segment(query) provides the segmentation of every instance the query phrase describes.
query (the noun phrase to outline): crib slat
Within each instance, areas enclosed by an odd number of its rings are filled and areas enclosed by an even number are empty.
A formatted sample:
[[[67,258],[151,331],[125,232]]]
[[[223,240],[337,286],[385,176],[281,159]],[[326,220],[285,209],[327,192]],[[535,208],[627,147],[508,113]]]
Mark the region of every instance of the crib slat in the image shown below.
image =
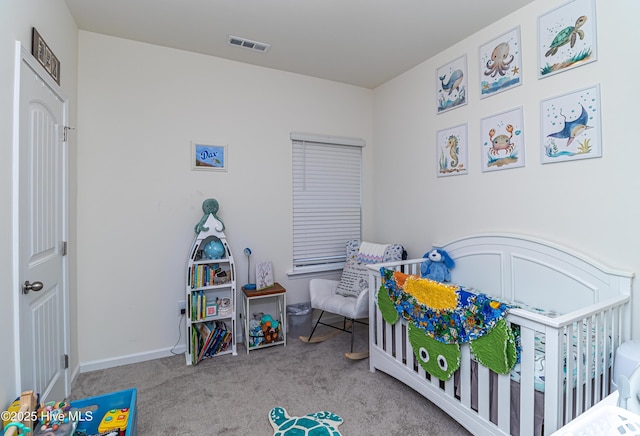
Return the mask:
[[[573,323],[564,328],[564,334],[561,338],[563,352],[563,356],[566,356],[566,379],[565,394],[565,404],[564,411],[565,421],[569,421],[573,414],[574,397],[573,394],[573,376],[576,365],[574,361],[574,353],[579,352],[578,349],[579,344],[576,342],[579,334],[581,334],[577,328],[578,324],[582,330],[582,321],[579,322]],[[579,392],[581,388],[579,381],[576,384],[576,391]],[[580,358],[578,358],[578,369],[580,366]]]
[[[561,377],[563,373],[562,348],[561,335],[563,335],[563,329],[559,330],[548,328],[545,331],[545,341],[546,339],[545,354],[546,365],[545,372],[545,388],[544,403],[545,407],[544,418],[544,422],[545,434],[550,434],[563,425],[562,417],[563,409],[563,390],[560,390],[564,380]]]
[[[522,436],[527,435],[533,435],[534,424],[535,398],[534,384],[535,378],[535,355],[534,351],[535,347],[535,331],[530,328],[521,327],[521,336],[522,350],[521,357],[520,398],[520,408],[519,412],[520,420],[520,433]]]
[[[402,336],[402,332],[404,324],[403,322],[397,322],[394,326],[394,345],[395,357],[398,362],[402,365],[404,364],[403,359],[403,348],[404,342]]]
[[[377,329],[376,334],[376,344],[380,347],[384,346],[383,345],[383,331],[384,333],[383,326],[382,328],[384,322],[380,311],[376,309],[375,312]]]
[[[599,314],[594,316],[595,320],[595,333],[594,338],[595,348],[593,356],[594,363],[593,367],[595,371],[595,389],[593,395],[595,399],[600,399],[602,394],[600,379],[600,375],[604,373],[603,364],[603,360],[605,357],[605,340],[606,336],[603,331],[605,324],[604,313]],[[592,404],[590,396],[586,408],[589,408]],[[591,316],[588,321],[589,326],[591,327]],[[593,353],[588,353],[589,357],[591,357]],[[594,330],[587,330],[590,332]]]
[[[412,371],[416,363],[415,356],[412,350],[412,346],[409,340],[409,336],[406,330],[406,326],[407,325],[403,324],[403,328],[405,331],[405,340],[404,352],[406,360],[406,366]]]
[[[460,396],[461,402],[463,406],[469,409],[471,408],[471,389],[472,385],[471,380],[471,364],[470,366],[471,358],[470,347],[466,346],[461,347],[461,355],[460,378]]]
[[[500,374],[498,377],[498,395],[497,408],[498,406],[497,415],[499,428],[506,433],[510,433],[510,416],[511,406],[510,402],[511,398],[511,379],[509,374]]]
[[[488,421],[490,418],[490,400],[491,394],[489,374],[489,369],[482,365],[478,364],[477,368],[478,376],[478,413],[480,417]]]
[[[584,401],[585,407],[582,407],[582,398],[580,395],[577,400],[576,417],[592,404],[592,397],[591,380],[592,374],[596,374],[596,386],[599,385],[597,378],[600,373],[597,362],[600,360],[597,344],[599,335],[598,331],[600,327],[597,321],[595,327],[595,338],[593,328],[592,317],[588,317],[583,324],[586,326],[580,330],[581,338],[584,336],[585,346],[577,356],[582,356],[586,354],[586,360],[584,369],[580,366],[577,381],[577,386],[585,386],[585,390]],[[593,345],[596,344],[595,355],[593,353]],[[581,393],[582,389],[577,392]],[[582,363],[580,358],[579,363]]]

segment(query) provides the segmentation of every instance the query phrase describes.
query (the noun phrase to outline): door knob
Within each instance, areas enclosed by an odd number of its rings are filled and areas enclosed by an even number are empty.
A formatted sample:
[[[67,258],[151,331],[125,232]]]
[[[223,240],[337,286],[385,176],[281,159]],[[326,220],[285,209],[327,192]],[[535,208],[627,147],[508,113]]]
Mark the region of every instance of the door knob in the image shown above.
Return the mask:
[[[24,294],[28,294],[30,290],[35,292],[40,291],[43,287],[43,283],[39,281],[38,281],[31,283],[29,281],[25,281],[25,282],[22,289]]]

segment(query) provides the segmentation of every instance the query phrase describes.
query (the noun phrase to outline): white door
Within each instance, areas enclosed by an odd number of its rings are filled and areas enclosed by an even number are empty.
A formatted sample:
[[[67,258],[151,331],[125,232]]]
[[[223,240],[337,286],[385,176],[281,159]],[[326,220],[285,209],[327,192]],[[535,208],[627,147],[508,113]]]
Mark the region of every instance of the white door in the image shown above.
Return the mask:
[[[40,394],[43,401],[65,399],[69,392],[69,373],[66,355],[68,344],[68,304],[64,239],[66,230],[66,143],[63,139],[66,104],[65,100],[59,95],[58,88],[29,54],[21,50],[19,90],[18,194],[19,262],[19,296],[20,386],[22,391],[31,389]]]

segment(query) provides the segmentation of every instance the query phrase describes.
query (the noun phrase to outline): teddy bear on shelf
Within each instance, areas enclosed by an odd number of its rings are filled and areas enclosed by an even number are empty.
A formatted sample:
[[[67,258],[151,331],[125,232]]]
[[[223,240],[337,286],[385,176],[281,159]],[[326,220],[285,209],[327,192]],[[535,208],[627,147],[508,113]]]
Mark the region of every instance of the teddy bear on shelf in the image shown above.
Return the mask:
[[[273,319],[271,315],[266,314],[261,317],[260,323],[262,331],[264,336],[264,341],[266,344],[271,343],[277,341],[278,337],[278,332],[279,322]]]
[[[455,266],[455,263],[445,250],[435,248],[424,254],[423,258],[427,258],[421,265],[421,277],[440,282],[449,282],[451,278],[449,270]]]

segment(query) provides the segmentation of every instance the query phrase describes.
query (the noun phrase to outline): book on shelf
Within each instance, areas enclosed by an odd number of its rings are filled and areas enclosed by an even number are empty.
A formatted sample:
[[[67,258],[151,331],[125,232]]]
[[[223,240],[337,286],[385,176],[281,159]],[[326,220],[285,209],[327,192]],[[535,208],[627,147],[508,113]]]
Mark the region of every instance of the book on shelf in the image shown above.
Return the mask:
[[[198,340],[198,334],[195,328],[192,325],[191,332],[191,356],[192,364],[197,364],[197,360]]]
[[[193,342],[195,344],[192,351],[192,360],[194,364],[199,363],[203,358],[212,356],[219,353],[227,350],[232,340],[232,334],[225,323],[221,321],[204,322],[192,327],[192,331],[196,337]]]
[[[202,338],[202,344],[200,347],[197,360],[199,362],[201,361],[209,345],[214,333],[206,321],[205,323],[200,323],[198,326],[201,338]]]
[[[197,264],[190,267],[189,274],[188,283],[191,289],[214,286],[228,282],[231,278],[229,269],[221,267],[218,263],[213,264]]]
[[[208,308],[213,304],[215,304],[215,300],[212,301],[209,299],[204,291],[192,291],[191,294],[190,308],[191,310],[191,321],[198,321],[206,319],[208,317],[217,315],[217,310],[215,311],[216,313],[211,313]]]

